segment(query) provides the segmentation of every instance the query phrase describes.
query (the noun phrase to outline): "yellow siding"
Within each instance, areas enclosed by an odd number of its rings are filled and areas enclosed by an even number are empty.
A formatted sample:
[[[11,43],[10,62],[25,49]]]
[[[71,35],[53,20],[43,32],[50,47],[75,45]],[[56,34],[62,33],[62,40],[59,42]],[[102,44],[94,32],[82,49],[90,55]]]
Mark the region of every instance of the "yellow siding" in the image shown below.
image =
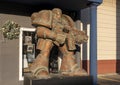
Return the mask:
[[[97,27],[98,25],[97,34],[97,42],[98,40],[97,46],[98,60],[107,60],[116,59],[120,59],[120,43],[119,45],[120,41],[120,0],[103,0],[103,2],[99,7],[98,5],[97,16]],[[88,8],[81,11],[81,22],[83,23],[83,27],[85,30],[85,28],[89,29],[90,28],[86,26],[90,24],[90,17],[89,15],[90,9]],[[87,54],[89,54],[89,48],[87,51]],[[89,55],[87,55],[87,59],[89,59]],[[89,47],[89,43],[87,44],[88,46],[86,47]],[[85,55],[84,57],[86,57]]]
[[[116,31],[116,30],[118,26],[117,25],[120,20],[120,9],[119,11],[115,9],[117,8],[115,7],[120,8],[117,4],[116,6],[116,0],[103,0],[103,4],[102,5],[98,7],[98,21],[97,19],[98,27],[98,31],[97,29],[98,35],[98,58],[99,60],[116,59],[117,57],[117,53],[118,55],[117,51],[118,45],[116,42],[118,42],[118,37],[116,37],[116,33],[118,33],[117,31],[120,31],[118,27],[118,30]]]

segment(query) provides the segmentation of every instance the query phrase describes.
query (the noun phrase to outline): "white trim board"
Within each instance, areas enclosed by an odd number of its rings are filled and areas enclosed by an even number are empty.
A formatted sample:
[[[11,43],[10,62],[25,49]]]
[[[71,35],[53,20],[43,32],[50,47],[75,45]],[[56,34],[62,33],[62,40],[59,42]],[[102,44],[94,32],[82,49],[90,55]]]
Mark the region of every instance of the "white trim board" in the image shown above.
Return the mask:
[[[22,44],[23,38],[23,31],[26,31],[35,32],[36,29],[34,28],[30,28],[22,27],[20,28],[19,41],[19,81],[25,80],[24,79],[24,78],[22,74],[22,56],[23,50],[22,52],[23,47],[22,49],[23,43]]]

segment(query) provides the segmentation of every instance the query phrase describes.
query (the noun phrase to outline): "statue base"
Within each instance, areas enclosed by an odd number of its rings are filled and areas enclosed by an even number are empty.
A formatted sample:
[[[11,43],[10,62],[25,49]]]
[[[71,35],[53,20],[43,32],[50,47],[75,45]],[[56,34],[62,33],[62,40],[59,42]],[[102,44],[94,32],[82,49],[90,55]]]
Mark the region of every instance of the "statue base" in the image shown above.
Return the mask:
[[[36,79],[32,78],[28,75],[25,75],[24,80],[24,85],[93,85],[93,80],[91,76],[85,76],[87,75],[83,76],[76,76],[72,77],[64,76],[56,75],[58,76],[54,75],[56,76],[52,75],[52,77],[48,79]]]

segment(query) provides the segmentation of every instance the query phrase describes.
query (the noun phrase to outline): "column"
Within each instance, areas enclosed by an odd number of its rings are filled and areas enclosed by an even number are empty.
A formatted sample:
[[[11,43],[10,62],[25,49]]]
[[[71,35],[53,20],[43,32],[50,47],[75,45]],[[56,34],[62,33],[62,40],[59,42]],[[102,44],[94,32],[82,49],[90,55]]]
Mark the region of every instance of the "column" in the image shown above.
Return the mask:
[[[93,78],[93,85],[97,85],[97,7],[99,4],[94,2],[90,4],[90,74]]]

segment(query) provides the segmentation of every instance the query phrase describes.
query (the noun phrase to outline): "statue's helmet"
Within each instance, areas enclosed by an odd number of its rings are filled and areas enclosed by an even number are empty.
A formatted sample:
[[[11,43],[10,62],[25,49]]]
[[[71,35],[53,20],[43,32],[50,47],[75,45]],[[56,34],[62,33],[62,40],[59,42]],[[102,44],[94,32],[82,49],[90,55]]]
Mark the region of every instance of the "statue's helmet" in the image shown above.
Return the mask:
[[[60,19],[62,15],[62,10],[58,8],[53,8],[55,9],[52,9],[53,16],[54,16],[58,19]]]
[[[62,14],[62,10],[58,8],[55,8],[51,10],[53,11],[51,12],[56,13],[61,15]]]

